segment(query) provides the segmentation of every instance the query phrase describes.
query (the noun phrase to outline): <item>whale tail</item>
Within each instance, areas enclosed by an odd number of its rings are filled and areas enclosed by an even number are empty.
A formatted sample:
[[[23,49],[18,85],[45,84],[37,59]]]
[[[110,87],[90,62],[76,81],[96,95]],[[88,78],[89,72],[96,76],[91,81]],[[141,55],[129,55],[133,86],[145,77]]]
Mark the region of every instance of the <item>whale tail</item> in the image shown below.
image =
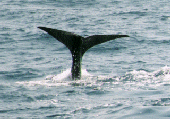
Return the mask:
[[[87,37],[85,37],[85,38],[79,35],[75,34],[74,33],[61,30],[54,29],[50,28],[42,27],[38,27],[38,28],[47,32],[48,32],[48,34],[52,36],[62,43],[71,51],[73,60],[72,69],[72,79],[80,79],[81,77],[81,63],[82,57],[87,50],[94,46],[108,41],[113,40],[117,38],[126,37],[130,37],[127,35],[95,35]]]
[[[43,27],[38,27],[38,28],[47,32],[48,32],[48,34],[52,36],[62,43],[65,44],[66,47],[72,52],[73,52],[75,46],[81,48],[82,52],[83,55],[88,49],[89,49],[94,46],[108,41],[113,40],[117,38],[126,37],[130,37],[127,35],[95,35],[87,37],[84,38],[84,37],[78,35],[71,32],[49,28]],[[82,45],[80,46],[77,45]]]

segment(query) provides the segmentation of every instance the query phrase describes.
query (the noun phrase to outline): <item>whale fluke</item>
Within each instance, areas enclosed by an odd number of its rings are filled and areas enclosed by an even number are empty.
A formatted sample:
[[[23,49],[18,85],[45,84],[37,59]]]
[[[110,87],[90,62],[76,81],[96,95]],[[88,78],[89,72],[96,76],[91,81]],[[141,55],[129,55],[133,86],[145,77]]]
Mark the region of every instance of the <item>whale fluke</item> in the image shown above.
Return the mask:
[[[108,41],[113,40],[117,38],[126,37],[130,37],[127,35],[95,35],[87,37],[85,37],[85,38],[79,35],[75,34],[74,33],[61,30],[54,29],[50,28],[42,27],[38,27],[38,28],[47,32],[48,32],[48,34],[52,36],[62,43],[71,51],[73,63],[72,61],[72,78],[73,80],[80,79],[81,77],[81,64],[82,58],[85,52],[89,49],[94,46]]]
[[[89,49],[96,45],[103,43],[108,41],[113,40],[117,38],[126,37],[130,37],[127,35],[92,35],[94,36],[90,36],[83,39],[83,44],[82,45],[83,49],[82,50],[83,54]]]

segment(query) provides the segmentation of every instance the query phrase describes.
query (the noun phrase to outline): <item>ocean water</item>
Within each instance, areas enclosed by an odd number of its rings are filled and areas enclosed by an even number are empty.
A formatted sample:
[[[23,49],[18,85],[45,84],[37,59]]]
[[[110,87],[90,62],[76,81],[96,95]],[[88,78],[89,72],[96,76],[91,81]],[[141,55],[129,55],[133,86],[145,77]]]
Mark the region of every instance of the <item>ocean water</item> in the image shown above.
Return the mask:
[[[141,0],[143,1],[131,0],[127,1],[121,0],[33,0],[1,0],[0,5],[0,89],[0,118],[5,119],[22,119],[33,118],[37,119],[41,118],[46,119],[56,118],[77,119],[75,118],[84,119],[94,118],[101,119],[111,119],[115,118],[120,119],[141,119],[145,118],[149,119],[170,118],[170,26],[170,0]],[[128,38],[122,38],[107,42],[96,46],[87,51],[83,57],[82,66],[82,79],[77,81],[72,81],[70,78],[71,73],[70,69],[72,63],[70,51],[61,43],[43,31],[36,27],[41,26],[64,30],[75,33],[79,35],[86,36],[104,34],[125,34],[131,36]]]

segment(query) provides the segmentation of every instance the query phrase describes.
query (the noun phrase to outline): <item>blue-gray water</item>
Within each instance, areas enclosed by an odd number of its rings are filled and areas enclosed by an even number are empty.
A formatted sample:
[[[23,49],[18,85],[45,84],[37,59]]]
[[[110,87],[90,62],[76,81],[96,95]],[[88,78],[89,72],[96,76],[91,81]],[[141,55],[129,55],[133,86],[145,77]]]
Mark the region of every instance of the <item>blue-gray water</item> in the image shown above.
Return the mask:
[[[88,118],[97,118],[101,119],[108,118],[119,118],[123,119],[128,118],[149,118],[170,118],[170,11],[170,0],[144,0],[140,1],[134,0],[88,0],[5,0],[1,0],[0,5],[0,89],[0,118],[16,118],[20,119],[29,118],[43,118],[47,119],[54,118]],[[36,27],[42,26],[69,31],[84,36],[104,34],[125,34],[131,36],[128,38],[123,38],[114,40],[94,47],[85,53],[82,64],[83,74],[82,79],[78,81],[73,81],[69,78],[71,65],[71,55],[69,50],[62,44],[45,32]]]

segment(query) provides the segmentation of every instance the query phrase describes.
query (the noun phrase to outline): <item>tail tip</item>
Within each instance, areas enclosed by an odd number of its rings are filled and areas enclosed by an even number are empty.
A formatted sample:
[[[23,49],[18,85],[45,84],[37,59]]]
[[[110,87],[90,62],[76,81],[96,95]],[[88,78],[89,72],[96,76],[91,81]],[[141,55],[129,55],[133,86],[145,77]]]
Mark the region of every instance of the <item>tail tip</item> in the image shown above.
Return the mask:
[[[42,29],[45,27],[38,27],[36,28]]]

